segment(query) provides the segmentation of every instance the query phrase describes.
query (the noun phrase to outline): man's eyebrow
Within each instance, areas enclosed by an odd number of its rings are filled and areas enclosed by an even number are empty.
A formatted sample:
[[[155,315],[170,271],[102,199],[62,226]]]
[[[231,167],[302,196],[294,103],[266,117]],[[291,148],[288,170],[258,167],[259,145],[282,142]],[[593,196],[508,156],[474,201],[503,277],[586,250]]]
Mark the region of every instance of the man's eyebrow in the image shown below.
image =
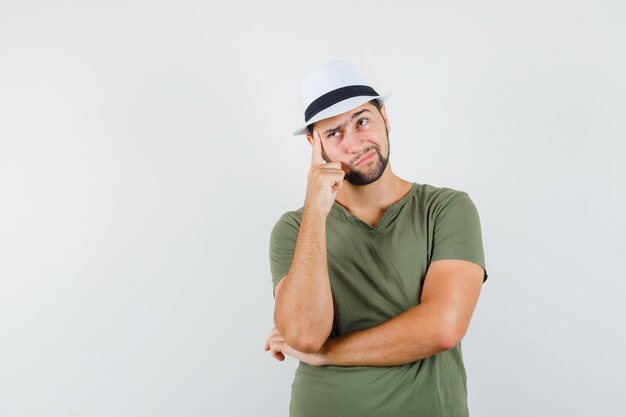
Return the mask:
[[[350,120],[350,122],[352,121],[361,114],[365,112],[369,112],[371,110],[367,109],[363,109],[363,110],[357,112],[353,114]],[[328,129],[322,133],[325,135],[327,134],[335,131],[338,130],[343,127],[346,123],[343,124],[334,128]]]

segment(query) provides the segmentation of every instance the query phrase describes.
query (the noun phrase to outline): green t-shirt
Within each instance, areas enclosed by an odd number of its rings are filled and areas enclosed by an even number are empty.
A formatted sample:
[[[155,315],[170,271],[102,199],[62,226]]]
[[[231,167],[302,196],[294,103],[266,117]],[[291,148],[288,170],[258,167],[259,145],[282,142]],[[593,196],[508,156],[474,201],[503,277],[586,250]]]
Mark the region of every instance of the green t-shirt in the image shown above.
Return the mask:
[[[340,203],[334,203],[326,219],[328,273],[332,291],[334,307],[334,320],[331,337],[379,325],[420,303],[422,286],[430,262],[441,259],[461,259],[475,262],[485,270],[483,281],[487,279],[478,212],[466,192],[414,183],[411,190],[398,202],[389,206],[381,220],[374,228],[351,214]],[[466,376],[460,345],[422,360],[398,366],[375,367],[371,366],[311,366],[300,361],[291,388],[290,417],[408,416],[443,417],[468,417]],[[276,223],[271,233],[269,249],[271,271],[274,288],[280,279],[286,275],[291,264],[303,212],[302,208],[284,213]]]

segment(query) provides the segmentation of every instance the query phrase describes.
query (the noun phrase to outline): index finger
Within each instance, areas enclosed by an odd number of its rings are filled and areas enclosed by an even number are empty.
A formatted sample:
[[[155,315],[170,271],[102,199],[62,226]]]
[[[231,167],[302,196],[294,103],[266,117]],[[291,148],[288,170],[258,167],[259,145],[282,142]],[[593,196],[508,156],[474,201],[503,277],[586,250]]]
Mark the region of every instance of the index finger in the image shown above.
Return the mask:
[[[312,155],[311,162],[311,166],[322,165],[323,161],[321,150],[321,139],[317,131],[315,129],[313,132]]]

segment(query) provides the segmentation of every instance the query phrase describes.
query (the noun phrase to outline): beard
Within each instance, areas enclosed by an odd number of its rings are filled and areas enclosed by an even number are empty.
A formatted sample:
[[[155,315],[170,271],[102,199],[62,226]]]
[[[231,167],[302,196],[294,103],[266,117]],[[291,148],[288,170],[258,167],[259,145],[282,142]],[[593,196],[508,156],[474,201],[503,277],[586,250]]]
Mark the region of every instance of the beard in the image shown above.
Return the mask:
[[[351,170],[345,174],[344,179],[354,186],[363,186],[374,182],[379,179],[382,175],[388,163],[390,151],[388,131],[385,127],[387,142],[387,157],[383,156],[379,148],[375,148],[375,154],[374,158],[376,161],[374,167],[365,168],[369,163],[363,166],[364,171]]]
[[[389,153],[386,159],[382,154],[379,149],[375,149],[375,165],[372,167],[366,168],[362,171],[352,170],[345,174],[344,179],[354,186],[363,186],[374,182],[381,177],[387,165]],[[363,166],[366,167],[368,164]]]

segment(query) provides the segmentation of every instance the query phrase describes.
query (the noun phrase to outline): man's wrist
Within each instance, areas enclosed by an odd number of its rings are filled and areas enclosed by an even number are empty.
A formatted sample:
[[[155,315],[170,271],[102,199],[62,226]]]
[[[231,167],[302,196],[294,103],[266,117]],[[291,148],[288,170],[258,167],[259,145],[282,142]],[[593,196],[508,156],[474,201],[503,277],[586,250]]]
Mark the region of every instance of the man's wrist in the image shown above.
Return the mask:
[[[328,213],[313,207],[305,205],[303,210],[303,214],[302,219],[303,221],[308,220],[306,221],[320,222],[325,225],[328,215]]]

